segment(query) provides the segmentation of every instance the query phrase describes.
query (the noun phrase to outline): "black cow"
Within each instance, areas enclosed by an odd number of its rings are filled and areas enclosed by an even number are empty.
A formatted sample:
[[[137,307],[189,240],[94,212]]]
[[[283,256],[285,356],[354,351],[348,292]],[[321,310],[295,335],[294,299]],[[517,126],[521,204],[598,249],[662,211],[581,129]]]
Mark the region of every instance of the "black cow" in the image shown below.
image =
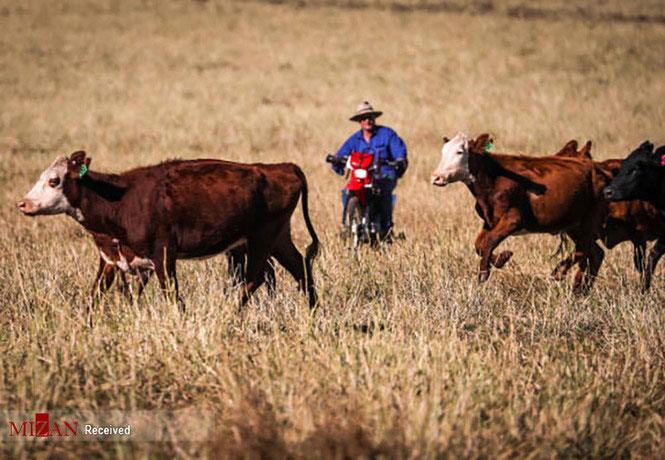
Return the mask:
[[[665,166],[661,165],[661,158],[665,153],[665,145],[654,151],[654,144],[647,141],[643,143],[622,161],[618,172],[613,179],[603,190],[604,197],[610,201],[641,200],[651,203],[658,209],[662,219],[665,219]],[[665,231],[663,231],[658,238],[652,251],[645,269],[645,276],[651,277],[659,258],[665,253]]]

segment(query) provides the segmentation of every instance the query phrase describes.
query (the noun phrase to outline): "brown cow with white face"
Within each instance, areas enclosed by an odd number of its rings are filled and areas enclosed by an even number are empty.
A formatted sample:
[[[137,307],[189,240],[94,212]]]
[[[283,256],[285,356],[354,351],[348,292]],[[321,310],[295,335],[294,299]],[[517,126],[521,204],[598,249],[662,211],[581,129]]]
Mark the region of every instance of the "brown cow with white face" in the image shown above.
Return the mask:
[[[242,164],[216,160],[167,161],[158,165],[134,169],[121,174],[105,174],[89,170],[90,159],[80,150],[69,157],[59,157],[46,170],[32,189],[17,206],[26,215],[54,214],[65,213],[75,219],[89,231],[114,238],[151,263],[164,291],[170,279],[177,296],[176,260],[182,258],[198,258],[211,256],[243,244],[247,246],[246,282],[240,302],[243,306],[264,280],[263,268],[271,255],[291,273],[308,296],[312,308],[317,301],[312,275],[311,264],[318,251],[318,239],[309,218],[306,179],[301,170],[294,164]],[[290,219],[301,196],[305,223],[312,240],[304,258],[293,244],[290,232]]]
[[[492,252],[508,236],[520,233],[567,233],[575,243],[579,268],[574,280],[573,291],[580,294],[590,288],[600,268],[604,255],[603,251],[595,242],[603,214],[605,203],[600,197],[600,192],[608,179],[587,159],[554,156],[536,157],[496,154],[487,152],[489,136],[485,134],[474,140],[459,132],[452,140],[444,139],[440,164],[432,175],[432,184],[442,187],[454,182],[464,182],[476,199],[476,211],[483,220],[483,225],[475,243],[476,251],[481,257],[478,279],[483,282],[489,277],[490,263],[498,267],[502,267],[513,254],[507,250],[496,255]],[[588,267],[590,277],[586,277],[585,272]]]

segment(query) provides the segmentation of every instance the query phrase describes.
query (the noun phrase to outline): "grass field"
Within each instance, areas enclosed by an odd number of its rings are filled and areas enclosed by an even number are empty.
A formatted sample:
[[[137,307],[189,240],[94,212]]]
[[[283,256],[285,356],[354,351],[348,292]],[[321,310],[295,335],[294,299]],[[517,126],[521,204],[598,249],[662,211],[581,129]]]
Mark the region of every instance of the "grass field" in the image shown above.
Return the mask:
[[[548,235],[510,238],[501,247],[515,251],[514,259],[482,286],[475,283],[478,264],[472,245],[480,225],[469,192],[461,183],[437,190],[428,183],[445,135],[492,133],[497,151],[539,155],[556,152],[568,139],[593,140],[595,158],[623,157],[645,139],[665,144],[665,14],[661,0],[534,1],[518,0],[437,1],[317,0],[249,2],[237,1],[82,0],[0,2],[0,305],[0,406],[4,411],[83,410],[157,411],[191,409],[217,417],[207,443],[190,443],[173,436],[170,442],[1,442],[0,451],[10,456],[187,457],[509,457],[633,456],[651,458],[665,455],[665,283],[661,266],[647,295],[640,293],[629,244],[608,252],[596,286],[588,297],[571,297],[568,285],[548,281],[559,239]],[[66,217],[24,218],[14,206],[55,156],[85,148],[95,170],[116,172],[173,158],[220,158],[246,162],[295,161],[308,175],[312,219],[324,246],[314,268],[322,305],[313,317],[288,274],[278,269],[279,294],[273,300],[261,289],[239,321],[223,258],[178,262],[179,280],[188,311],[184,316],[150,284],[143,303],[134,307],[112,292],[94,312],[94,328],[86,326],[85,311],[98,257],[93,242],[80,225]],[[341,181],[322,160],[357,128],[347,118],[365,97],[386,114],[379,121],[396,129],[407,143],[411,167],[397,189],[396,224],[408,237],[384,252],[363,251],[357,261],[338,239]],[[299,210],[293,222],[298,247],[304,248],[309,241]]]

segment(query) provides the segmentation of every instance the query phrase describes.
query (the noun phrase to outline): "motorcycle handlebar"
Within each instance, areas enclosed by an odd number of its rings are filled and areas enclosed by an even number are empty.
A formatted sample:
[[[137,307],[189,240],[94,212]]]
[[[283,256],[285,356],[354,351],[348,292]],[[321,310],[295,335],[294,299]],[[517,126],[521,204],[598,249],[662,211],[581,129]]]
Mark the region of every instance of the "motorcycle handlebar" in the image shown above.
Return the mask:
[[[325,159],[326,162],[335,164],[340,165],[346,165],[348,157],[337,157],[331,154],[328,154]],[[405,162],[401,160],[389,161],[385,161],[379,160],[379,166],[385,166],[398,167]],[[376,165],[372,165],[369,169],[376,169]]]
[[[345,164],[348,158],[344,157],[338,158],[332,154],[328,154],[325,159],[325,161],[329,163],[340,164]]]

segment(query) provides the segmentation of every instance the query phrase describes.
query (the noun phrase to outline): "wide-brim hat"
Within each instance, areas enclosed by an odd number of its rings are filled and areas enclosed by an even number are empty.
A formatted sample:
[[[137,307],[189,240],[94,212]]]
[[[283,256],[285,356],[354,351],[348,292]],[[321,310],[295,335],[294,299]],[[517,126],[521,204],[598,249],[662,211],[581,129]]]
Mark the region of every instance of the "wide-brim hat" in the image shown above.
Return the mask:
[[[356,114],[351,117],[350,116],[350,120],[356,122],[361,120],[359,119],[369,115],[373,115],[375,119],[382,115],[383,112],[374,110],[371,104],[367,101],[364,101],[358,105],[356,110]]]

